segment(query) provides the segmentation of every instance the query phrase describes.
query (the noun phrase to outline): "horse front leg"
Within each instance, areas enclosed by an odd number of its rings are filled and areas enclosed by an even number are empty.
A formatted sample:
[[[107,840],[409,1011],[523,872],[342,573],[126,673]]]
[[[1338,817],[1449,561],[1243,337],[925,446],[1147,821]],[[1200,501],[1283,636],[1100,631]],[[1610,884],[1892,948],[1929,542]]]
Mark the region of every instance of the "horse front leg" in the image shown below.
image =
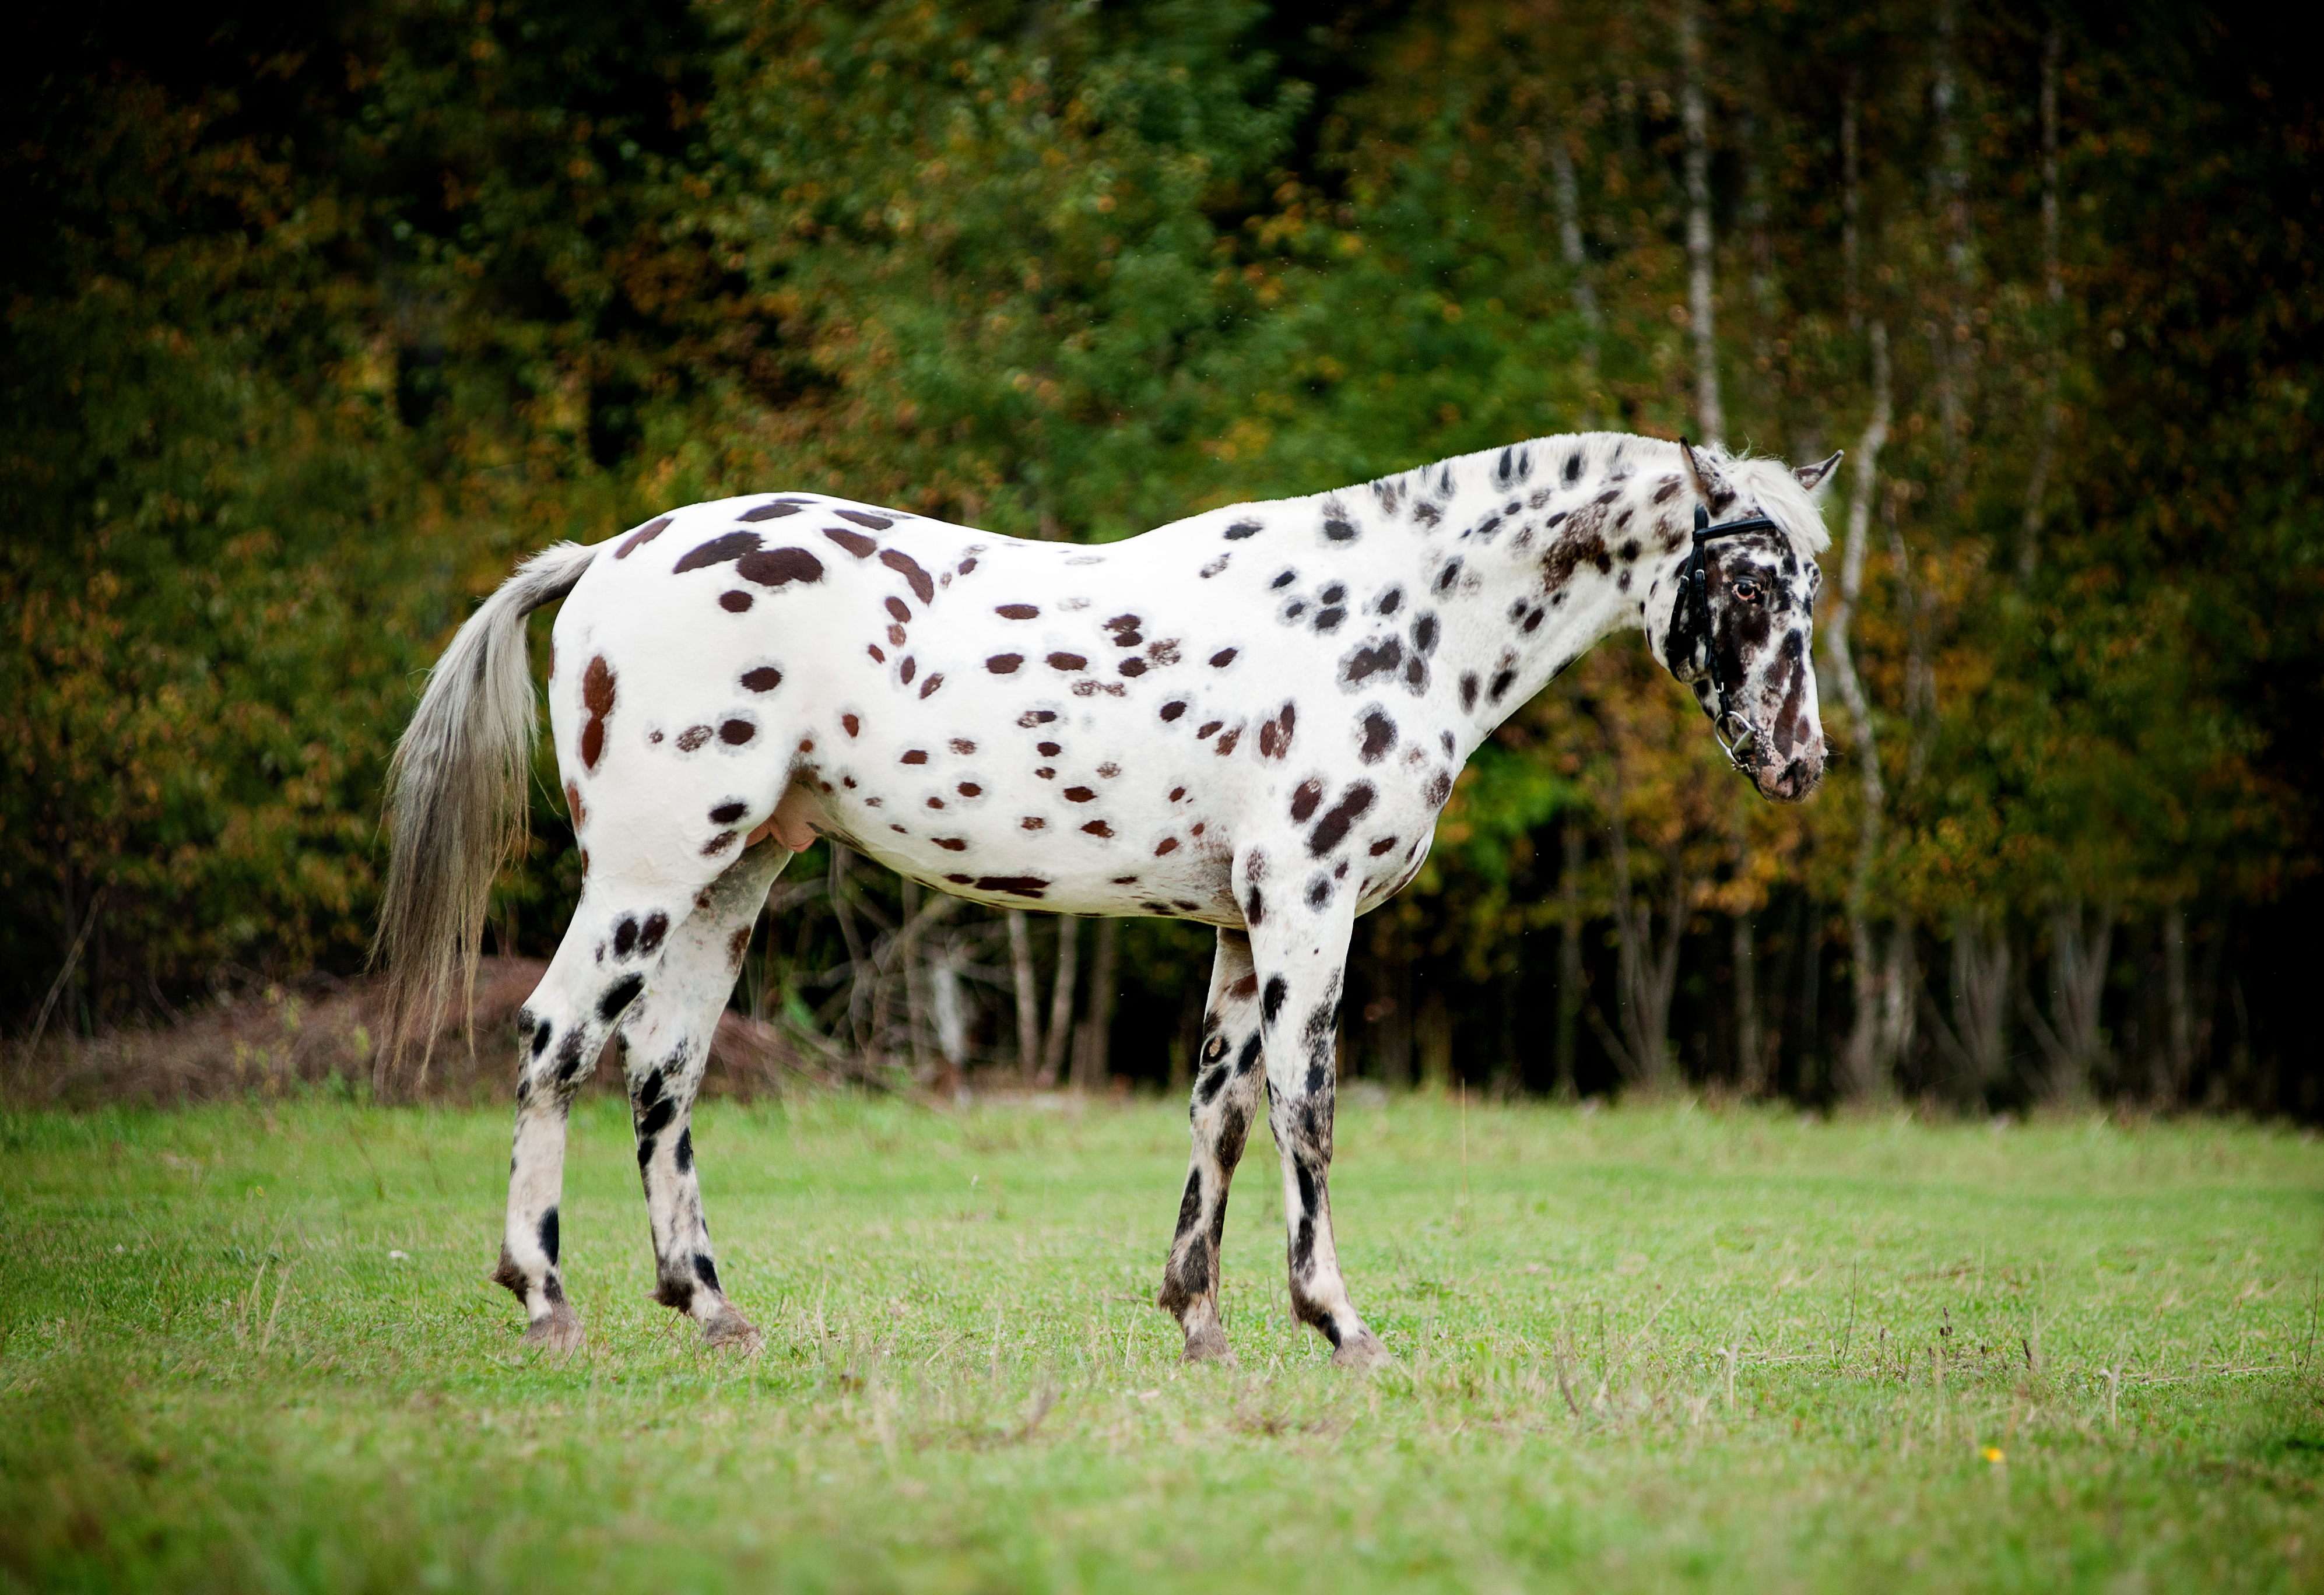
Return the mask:
[[[1263,1080],[1258,987],[1249,936],[1240,931],[1221,929],[1206,1007],[1201,1061],[1190,1103],[1192,1160],[1157,1305],[1176,1315],[1185,1334],[1184,1359],[1189,1362],[1233,1359],[1219,1314],[1222,1241],[1231,1181],[1242,1153]]]
[[[1268,1099],[1269,1125],[1278,1148],[1285,1197],[1289,1295],[1295,1314],[1331,1342],[1335,1365],[1371,1369],[1389,1362],[1389,1353],[1353,1308],[1337,1259],[1328,1194],[1335,1099],[1337,1029],[1355,894],[1323,873],[1267,891],[1251,864],[1255,853],[1239,862],[1239,873],[1253,879],[1241,893],[1250,913]]]

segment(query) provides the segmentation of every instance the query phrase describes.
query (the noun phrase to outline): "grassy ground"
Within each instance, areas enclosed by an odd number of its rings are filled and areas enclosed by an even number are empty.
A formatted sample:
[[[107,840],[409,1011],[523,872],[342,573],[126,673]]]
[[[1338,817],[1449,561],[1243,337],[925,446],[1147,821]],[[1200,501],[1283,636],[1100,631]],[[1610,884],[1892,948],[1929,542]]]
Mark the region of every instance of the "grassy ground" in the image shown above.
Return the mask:
[[[1946,1127],[1661,1108],[1614,1111],[1343,1105],[1334,1203],[1353,1291],[1403,1365],[1370,1380],[1337,1376],[1286,1314],[1272,1148],[1257,1138],[1229,1230],[1227,1311],[1240,1368],[1181,1370],[1173,1326],[1149,1305],[1183,1173],[1184,1115],[1169,1106],[964,1112],[829,1098],[706,1109],[696,1129],[723,1276],[769,1338],[755,1361],[709,1354],[646,1295],[651,1270],[622,1109],[585,1102],[566,1189],[565,1263],[591,1348],[561,1364],[521,1351],[513,1303],[486,1284],[506,1164],[503,1112],[297,1104],[0,1120],[0,1586],[49,1589],[1327,1589],[2324,1588],[2324,1384],[2317,1315],[2324,1244],[2324,1149],[2288,1133],[2217,1125]]]

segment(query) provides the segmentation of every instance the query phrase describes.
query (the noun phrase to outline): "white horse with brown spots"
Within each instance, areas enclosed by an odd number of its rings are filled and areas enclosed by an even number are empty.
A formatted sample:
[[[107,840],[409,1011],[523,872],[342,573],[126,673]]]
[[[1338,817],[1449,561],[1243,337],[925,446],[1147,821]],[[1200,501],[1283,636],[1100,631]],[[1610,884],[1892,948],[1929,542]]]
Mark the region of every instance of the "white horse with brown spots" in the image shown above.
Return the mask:
[[[1698,697],[1762,794],[1796,800],[1816,785],[1824,758],[1807,642],[1824,533],[1813,494],[1835,462],[1796,470],[1637,437],[1594,434],[1539,439],[1316,496],[1217,510],[1105,547],[1031,542],[810,493],[763,494],[688,506],[595,547],[558,546],[533,558],[460,629],[428,687],[391,772],[394,846],[381,932],[399,1022],[440,1008],[477,953],[488,888],[519,818],[534,730],[523,616],[560,597],[549,686],[555,746],[585,867],[583,898],[547,974],[520,1016],[518,1108],[499,1279],[526,1305],[529,1339],[568,1348],[582,1335],[559,1279],[558,1213],[568,1103],[612,1034],[624,1061],[663,1303],[696,1316],[714,1343],[758,1338],[722,1289],[702,1212],[687,1120],[713,1032],[772,880],[819,832],[931,887],[997,906],[1191,918],[1217,927],[1187,1181],[1160,1294],[1195,1359],[1228,1353],[1216,1305],[1226,1194],[1264,1086],[1286,1193],[1291,1302],[1351,1366],[1388,1355],[1351,1303],[1335,1256],[1328,1199],[1337,1019],[1351,923],[1413,878],[1462,763],[1502,720],[1600,637],[1630,627]],[[1689,535],[1694,508],[1743,521],[1711,542]]]

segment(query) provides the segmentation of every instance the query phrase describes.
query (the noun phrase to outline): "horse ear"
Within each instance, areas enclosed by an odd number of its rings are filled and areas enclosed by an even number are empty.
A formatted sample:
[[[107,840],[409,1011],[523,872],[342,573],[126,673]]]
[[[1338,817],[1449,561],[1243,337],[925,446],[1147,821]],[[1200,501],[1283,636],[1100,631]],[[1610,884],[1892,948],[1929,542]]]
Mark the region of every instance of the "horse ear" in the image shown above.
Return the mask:
[[[1714,493],[1719,484],[1715,472],[1706,468],[1692,448],[1689,440],[1683,437],[1679,439],[1683,466],[1695,493],[1703,502],[1715,508],[1719,502]]]
[[[1793,474],[1803,488],[1813,493],[1825,485],[1843,456],[1845,451],[1835,451],[1831,456],[1820,462],[1794,468]]]

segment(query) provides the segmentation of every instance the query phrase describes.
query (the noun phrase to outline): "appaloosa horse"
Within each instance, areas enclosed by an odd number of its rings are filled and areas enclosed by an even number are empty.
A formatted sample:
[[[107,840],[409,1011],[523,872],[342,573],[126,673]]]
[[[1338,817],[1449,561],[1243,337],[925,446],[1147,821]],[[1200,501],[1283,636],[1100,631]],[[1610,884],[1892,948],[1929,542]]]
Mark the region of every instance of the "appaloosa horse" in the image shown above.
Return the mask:
[[[595,547],[557,546],[530,559],[458,631],[401,742],[391,779],[395,844],[380,935],[399,1020],[439,1010],[477,952],[487,890],[519,816],[534,731],[523,617],[560,597],[549,683],[555,746],[585,870],[581,900],[548,973],[519,1017],[519,1106],[499,1279],[526,1305],[529,1340],[570,1348],[582,1334],[559,1278],[558,1213],[568,1104],[611,1032],[620,1037],[664,1305],[693,1314],[714,1344],[758,1340],[721,1287],[701,1207],[688,1119],[711,1036],[772,880],[821,832],[932,888],[998,906],[1192,918],[1217,927],[1186,1184],[1158,1302],[1182,1323],[1189,1360],[1228,1354],[1216,1304],[1225,1199],[1263,1084],[1284,1176],[1291,1303],[1351,1366],[1387,1358],[1342,1284],[1328,1211],[1336,1025],[1352,922],[1414,877],[1462,763],[1499,724],[1597,640],[1628,626],[1699,699],[1736,762],[1771,799],[1798,800],[1817,784],[1824,758],[1808,642],[1824,532],[1813,494],[1840,456],[1800,470],[1634,436],[1550,437],[1305,498],[1218,509],[1110,546],[1030,542],[809,493],[757,494],[686,507]]]

